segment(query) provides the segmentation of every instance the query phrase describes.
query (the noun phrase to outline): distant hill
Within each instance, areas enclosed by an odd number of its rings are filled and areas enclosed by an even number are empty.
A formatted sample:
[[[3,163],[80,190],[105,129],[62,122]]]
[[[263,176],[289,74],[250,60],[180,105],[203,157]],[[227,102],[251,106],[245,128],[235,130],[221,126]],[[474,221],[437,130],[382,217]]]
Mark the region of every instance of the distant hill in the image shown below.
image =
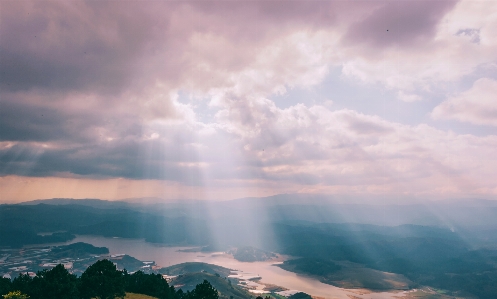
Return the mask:
[[[313,298],[309,295],[305,293],[301,292],[300,292],[298,293],[297,293],[288,297],[288,299],[311,299]]]
[[[406,290],[411,288],[416,285],[404,276],[399,274],[385,272],[367,268],[361,265],[348,262],[340,262],[336,263],[329,260],[310,258],[298,258],[300,259],[289,260],[277,265],[285,270],[301,274],[312,276],[324,283],[330,284],[342,288],[361,288],[379,290]]]
[[[243,198],[225,201],[178,200],[172,201],[163,201],[158,198],[134,198],[112,201],[93,199],[81,199],[59,198],[34,200],[22,203],[19,205],[35,205],[39,204],[60,205],[79,205],[102,209],[115,209],[120,208],[137,210],[149,213],[167,216],[181,215],[196,218],[227,218],[234,224],[245,215],[253,215],[261,222],[273,222],[295,220],[308,220],[312,218],[314,222],[327,223],[358,223],[393,226],[405,224],[411,224],[450,227],[454,228],[472,226],[497,226],[497,200],[471,199],[460,199],[436,201],[424,200],[390,200],[369,198],[361,199],[338,196],[307,194],[281,194],[273,196],[256,198]],[[208,207],[209,214],[204,213]]]
[[[181,289],[185,292],[194,289],[196,285],[201,283],[206,279],[219,293],[219,298],[228,299],[228,298],[239,299],[249,299],[254,297],[254,295],[243,289],[237,286],[228,279],[213,274],[202,272],[204,273],[191,273],[180,275],[170,283],[177,289]]]
[[[277,255],[271,252],[263,250],[250,246],[243,246],[245,247],[240,247],[232,249],[227,253],[233,254],[233,256],[236,260],[244,262],[266,261],[277,257]]]
[[[183,263],[159,269],[159,273],[164,274],[175,276],[176,275],[182,275],[190,273],[202,272],[211,274],[215,275],[216,273],[222,277],[226,277],[231,274],[231,269],[211,264],[204,263],[198,262],[186,262],[188,263]]]
[[[71,240],[77,234],[97,235],[109,237],[142,238],[150,242],[174,245],[206,245],[208,241],[210,232],[205,220],[199,219],[194,219],[181,215],[169,217],[126,208],[108,208],[102,209],[89,206],[69,204],[61,205],[38,204],[36,205],[0,205],[0,246],[9,246],[18,247],[29,244],[34,244],[60,242]],[[56,233],[43,236],[37,234],[54,232]]]
[[[110,201],[98,199],[84,199],[62,198],[53,198],[51,199],[41,199],[19,203],[19,205],[36,205],[40,204],[55,205],[78,205],[85,206],[102,209],[125,208],[131,208],[136,207],[136,204],[132,204],[127,202],[121,201]]]
[[[77,242],[72,244],[54,247],[51,250],[54,257],[60,258],[64,258],[68,257],[72,258],[74,257],[78,257],[84,254],[88,254],[99,255],[108,254],[109,252],[108,248],[104,247],[96,247],[90,244],[85,243],[81,242]]]

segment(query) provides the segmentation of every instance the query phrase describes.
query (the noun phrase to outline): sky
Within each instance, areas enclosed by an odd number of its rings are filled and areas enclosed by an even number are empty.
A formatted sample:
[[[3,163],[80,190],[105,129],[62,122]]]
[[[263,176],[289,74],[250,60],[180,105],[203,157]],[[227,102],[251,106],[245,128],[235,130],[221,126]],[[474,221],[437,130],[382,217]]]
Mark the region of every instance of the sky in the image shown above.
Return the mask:
[[[189,199],[224,200],[245,197],[300,193],[355,197],[374,201],[417,199],[446,200],[464,198],[497,199],[497,1],[199,1],[0,1],[0,204],[55,197],[116,199],[150,197],[166,200]]]

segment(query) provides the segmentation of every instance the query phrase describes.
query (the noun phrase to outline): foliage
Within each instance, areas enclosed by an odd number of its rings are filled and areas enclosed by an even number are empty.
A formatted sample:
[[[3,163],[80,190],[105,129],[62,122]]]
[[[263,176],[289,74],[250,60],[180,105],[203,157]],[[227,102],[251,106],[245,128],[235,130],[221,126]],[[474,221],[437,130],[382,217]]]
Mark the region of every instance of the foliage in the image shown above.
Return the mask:
[[[197,273],[199,272],[215,274],[217,273],[221,276],[225,277],[231,274],[231,270],[220,266],[199,262],[188,262],[179,264],[160,269],[159,272],[163,274],[174,275],[180,275],[190,273]]]
[[[85,270],[80,279],[81,283],[80,291],[82,297],[90,299],[95,297],[99,299],[113,299],[117,297],[121,298],[125,296],[125,281],[123,272],[118,270],[114,264],[110,261],[105,259],[96,262]]]
[[[25,294],[31,295],[29,291],[30,291],[32,282],[32,278],[29,275],[20,273],[18,277],[14,278],[13,283],[12,281],[11,289],[14,290],[19,291]]]
[[[24,294],[19,291],[11,291],[13,292],[9,292],[7,295],[3,295],[3,298],[6,299],[28,299],[29,297],[28,295]]]
[[[7,278],[4,278],[0,277],[0,295],[4,295],[8,293],[11,289],[11,280]]]
[[[63,299],[79,299],[79,291],[77,285],[77,277],[66,270],[63,265],[60,264],[49,271],[45,270],[38,272],[36,277],[33,278],[31,289],[31,297],[41,299],[50,299],[54,298]]]
[[[235,299],[246,299],[252,297],[253,299],[253,294],[249,292],[242,288],[236,286],[236,284],[230,285],[230,280],[224,278],[218,277],[209,273],[188,273],[179,276],[175,278],[174,283],[178,285],[182,285],[181,289],[186,292],[187,291],[191,291],[195,289],[197,285],[201,284],[206,279],[218,292],[220,298],[230,298],[231,295]]]
[[[244,262],[265,261],[273,258],[276,257],[276,254],[256,248],[249,246],[243,246],[245,247],[241,247],[234,249],[231,250],[227,253],[231,253],[236,260]]]
[[[160,299],[219,299],[218,291],[206,280],[202,283],[197,285],[192,291],[184,293],[180,288],[177,292],[160,274],[146,274],[141,271],[130,274],[125,271],[119,271],[110,260],[100,260],[87,268],[80,278],[70,273],[60,264],[50,270],[39,271],[34,278],[22,273],[12,282],[8,279],[0,279],[0,294],[9,299],[54,299],[77,299],[81,298],[88,299],[92,298],[105,299],[124,298],[126,292],[151,296]],[[218,279],[221,277],[212,276]]]
[[[197,285],[191,292],[187,292],[183,298],[184,299],[218,299],[219,297],[218,291],[206,280],[205,279],[202,283]]]
[[[174,288],[169,286],[166,280],[159,274],[146,274],[141,271],[138,271],[130,275],[126,273],[125,275],[126,283],[126,291],[129,292],[143,294],[152,296],[156,297],[160,299],[171,299],[175,297],[175,293]]]
[[[311,296],[307,294],[302,292],[299,292],[295,294],[288,297],[288,299],[312,299],[312,297]]]

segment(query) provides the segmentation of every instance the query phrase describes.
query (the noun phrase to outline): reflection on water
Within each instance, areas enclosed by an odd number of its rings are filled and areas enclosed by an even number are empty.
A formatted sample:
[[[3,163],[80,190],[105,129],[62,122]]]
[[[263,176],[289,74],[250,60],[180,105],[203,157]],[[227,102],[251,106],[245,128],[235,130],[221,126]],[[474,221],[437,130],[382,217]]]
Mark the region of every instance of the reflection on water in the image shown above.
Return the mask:
[[[67,243],[49,244],[47,245],[62,245],[80,242],[88,243],[98,247],[107,247],[111,254],[125,253],[140,260],[153,260],[160,266],[165,267],[186,262],[201,262],[213,264],[236,270],[253,273],[262,277],[262,282],[278,285],[293,290],[298,290],[316,296],[323,297],[329,299],[350,299],[349,294],[358,298],[369,299],[391,298],[401,295],[401,293],[388,293],[384,292],[380,293],[362,294],[356,290],[349,290],[336,287],[322,283],[315,279],[298,275],[275,266],[273,266],[274,262],[269,261],[263,262],[240,262],[227,255],[203,253],[200,256],[198,252],[179,252],[180,247],[168,247],[160,245],[148,243],[140,239],[131,239],[109,238],[94,236],[77,236],[77,238]]]

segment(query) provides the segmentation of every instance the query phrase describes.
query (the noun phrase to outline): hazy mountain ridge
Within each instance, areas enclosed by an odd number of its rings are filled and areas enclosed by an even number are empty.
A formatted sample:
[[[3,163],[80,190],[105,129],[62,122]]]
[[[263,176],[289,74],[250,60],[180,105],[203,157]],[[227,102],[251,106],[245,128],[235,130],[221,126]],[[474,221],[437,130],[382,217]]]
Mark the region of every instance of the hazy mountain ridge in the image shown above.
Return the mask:
[[[144,238],[149,241],[173,244],[194,245],[206,244],[209,233],[203,220],[192,219],[183,217],[169,218],[124,208],[111,209],[111,208],[100,209],[92,207],[69,204],[65,205],[55,205],[40,204],[36,205],[6,205],[0,206],[0,231],[4,246],[9,245],[9,239],[16,238],[15,246],[38,243],[39,241],[26,238],[39,233],[64,231],[69,233],[80,234],[100,235],[109,237]],[[20,238],[25,238],[25,243],[16,240]],[[12,236],[11,231],[18,231],[16,235]],[[47,238],[47,241],[41,243],[54,242]]]
[[[259,221],[302,220],[307,220],[311,219],[315,222],[332,223],[357,223],[393,226],[405,224],[412,224],[449,227],[454,228],[461,226],[497,226],[497,201],[480,199],[433,201],[409,202],[395,201],[391,200],[389,205],[382,202],[364,201],[360,204],[356,201],[348,202],[340,199],[322,195],[284,194],[261,198],[244,198],[227,201],[203,201],[197,200],[158,202],[148,201],[141,203],[139,199],[134,199],[130,202],[122,201],[110,201],[94,199],[54,199],[38,200],[21,203],[17,205],[34,205],[38,204],[61,205],[81,205],[100,209],[107,208],[115,209],[119,208],[136,210],[152,214],[169,215],[187,215],[194,218],[218,218],[230,215],[237,217],[242,213],[256,213]]]

